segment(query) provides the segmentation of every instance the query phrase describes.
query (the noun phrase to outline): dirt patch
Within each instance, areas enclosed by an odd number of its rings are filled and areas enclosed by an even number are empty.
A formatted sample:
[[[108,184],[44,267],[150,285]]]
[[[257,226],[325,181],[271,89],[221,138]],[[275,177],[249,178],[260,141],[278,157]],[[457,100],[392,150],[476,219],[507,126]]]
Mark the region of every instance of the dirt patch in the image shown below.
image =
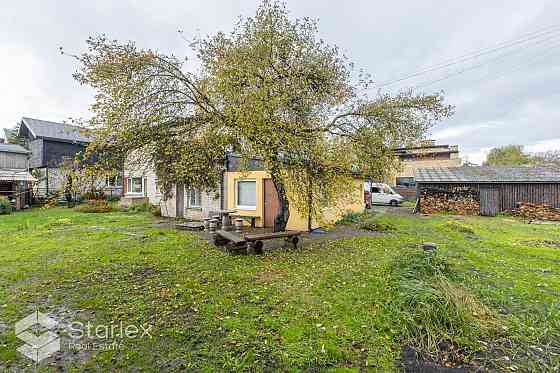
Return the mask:
[[[403,371],[407,373],[461,373],[484,372],[483,368],[464,363],[460,350],[454,348],[454,346],[445,342],[440,343],[437,359],[425,354],[421,354],[409,345],[404,346],[401,355],[402,357]]]

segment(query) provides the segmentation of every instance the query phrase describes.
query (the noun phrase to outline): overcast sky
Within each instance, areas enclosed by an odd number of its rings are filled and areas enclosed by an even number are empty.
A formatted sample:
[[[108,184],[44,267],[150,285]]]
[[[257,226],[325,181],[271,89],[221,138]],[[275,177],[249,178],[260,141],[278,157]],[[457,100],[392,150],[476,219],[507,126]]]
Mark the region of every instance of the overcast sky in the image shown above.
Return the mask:
[[[287,4],[294,17],[318,17],[321,36],[330,43],[338,45],[358,67],[370,72],[380,85],[419,71],[457,61],[458,57],[467,55],[461,62],[380,88],[390,92],[413,86],[426,92],[444,91],[447,101],[456,106],[456,116],[435,128],[432,135],[438,142],[459,145],[462,156],[478,164],[491,147],[513,143],[525,145],[530,152],[560,149],[560,0],[451,1],[372,1],[288,0]],[[83,52],[87,36],[104,33],[112,38],[136,41],[139,46],[182,55],[191,53],[177,31],[182,28],[186,37],[230,30],[239,15],[252,16],[258,1],[195,0],[155,1],[112,0],[100,1],[26,0],[2,5],[0,16],[0,113],[1,127],[11,127],[23,116],[55,121],[89,117],[88,109],[94,92],[77,84],[71,75],[78,68],[72,58],[59,55],[58,46],[72,53]],[[476,51],[488,52],[475,58]]]

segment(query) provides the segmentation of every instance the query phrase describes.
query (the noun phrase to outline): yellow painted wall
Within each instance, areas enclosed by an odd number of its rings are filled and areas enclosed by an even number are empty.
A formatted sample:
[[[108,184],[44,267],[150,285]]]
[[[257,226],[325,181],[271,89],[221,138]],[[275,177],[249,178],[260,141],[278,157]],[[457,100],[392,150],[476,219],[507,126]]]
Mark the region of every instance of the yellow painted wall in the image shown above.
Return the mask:
[[[238,215],[245,216],[256,217],[256,227],[264,227],[264,180],[272,178],[267,171],[251,171],[246,173],[238,172],[226,172],[226,205],[228,209],[236,210]],[[313,228],[320,226],[329,225],[334,223],[345,214],[349,212],[361,212],[365,209],[364,202],[364,179],[354,179],[352,184],[350,193],[345,196],[340,198],[334,206],[327,207],[323,209],[322,218],[320,222],[313,222]],[[256,197],[257,205],[255,210],[240,210],[236,208],[236,180],[256,180]],[[290,206],[290,216],[286,230],[307,230],[307,218],[299,214],[293,206]]]
[[[252,217],[256,217],[256,227],[264,227],[264,179],[271,178],[268,172],[264,171],[251,171],[246,173],[240,172],[226,172],[226,188],[225,188],[227,197],[226,201],[228,210],[236,210],[237,215]],[[257,205],[255,210],[243,210],[237,209],[236,202],[237,204],[237,198],[236,181],[239,180],[256,180],[256,197]]]
[[[333,205],[322,209],[322,214],[321,221],[312,221],[312,228],[331,225],[337,221],[344,215],[350,212],[357,213],[363,212],[365,208],[364,199],[364,180],[356,178],[349,187],[350,188],[349,192],[345,196],[341,196]],[[303,216],[294,208],[290,206],[290,216],[286,230],[298,230],[307,231],[307,217]]]

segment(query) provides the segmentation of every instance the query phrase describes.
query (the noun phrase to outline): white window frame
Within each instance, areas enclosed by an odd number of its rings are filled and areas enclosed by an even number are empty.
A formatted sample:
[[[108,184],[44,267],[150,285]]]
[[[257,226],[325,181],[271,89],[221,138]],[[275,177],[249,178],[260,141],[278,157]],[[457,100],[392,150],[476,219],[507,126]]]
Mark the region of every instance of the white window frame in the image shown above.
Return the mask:
[[[192,188],[188,190],[187,197],[187,204],[188,208],[201,208],[202,206],[202,196],[200,191]],[[191,197],[193,193],[195,196],[195,202],[199,201],[198,202],[198,204],[192,204],[191,201]],[[197,193],[198,194],[198,198],[196,198]]]
[[[127,177],[127,194],[132,195],[144,195],[145,189],[144,177],[140,177]],[[141,192],[133,192],[132,189],[132,180],[135,179],[140,179],[141,181]]]
[[[235,183],[235,198],[236,208],[241,210],[256,211],[258,202],[257,197],[257,180],[255,179],[237,179]],[[255,185],[255,205],[253,206],[243,205],[239,205],[238,196],[239,198],[239,183],[241,182],[253,182]]]

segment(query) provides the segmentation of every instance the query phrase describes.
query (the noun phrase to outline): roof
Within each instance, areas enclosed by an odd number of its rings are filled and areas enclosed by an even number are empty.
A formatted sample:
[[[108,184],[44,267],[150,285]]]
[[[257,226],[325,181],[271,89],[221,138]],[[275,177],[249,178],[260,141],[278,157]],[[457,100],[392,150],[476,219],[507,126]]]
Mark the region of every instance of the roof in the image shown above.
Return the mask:
[[[88,134],[88,129],[82,127],[61,123],[47,121],[24,117],[21,120],[35,138],[39,138],[73,142],[87,143],[93,140]]]
[[[549,165],[544,166],[530,166],[508,167],[489,167],[485,166],[477,167],[435,168],[421,168],[416,170],[415,179],[417,183],[560,183],[560,167]]]
[[[0,152],[16,153],[21,154],[26,154],[30,153],[28,150],[19,145],[15,144],[10,144],[0,143]]]
[[[0,170],[0,181],[36,181],[37,179],[32,176],[28,171],[16,170],[9,170],[3,169],[5,170]]]

